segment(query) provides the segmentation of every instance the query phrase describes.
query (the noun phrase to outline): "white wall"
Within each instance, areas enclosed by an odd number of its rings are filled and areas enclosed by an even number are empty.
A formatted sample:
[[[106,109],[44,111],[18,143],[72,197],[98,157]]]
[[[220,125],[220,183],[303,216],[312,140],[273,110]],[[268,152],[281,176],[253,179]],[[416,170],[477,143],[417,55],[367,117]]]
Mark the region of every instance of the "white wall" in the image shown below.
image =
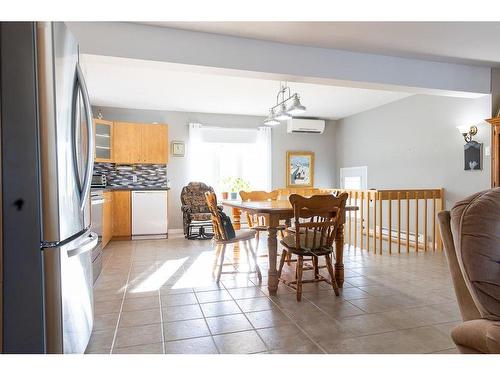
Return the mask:
[[[301,151],[315,151],[315,187],[332,187],[336,181],[333,157],[334,132],[335,128],[333,123],[327,123],[325,133],[321,135],[305,135],[297,134],[291,135],[286,133],[286,123],[272,127],[272,188],[280,188],[285,186],[285,174],[286,152],[290,150]],[[169,125],[169,141],[175,140],[188,142],[188,125],[191,121],[211,126],[218,126],[255,128],[263,125],[264,117],[236,115],[228,115],[146,110],[102,107],[98,107],[102,112],[104,119],[114,121],[141,122],[145,123],[154,122],[165,123]],[[167,169],[167,175],[171,182],[171,186],[169,202],[169,223],[170,229],[182,229],[182,217],[180,209],[180,194],[183,186],[189,182],[188,161],[187,156],[182,158],[170,157]],[[96,107],[93,114],[96,115]]]
[[[466,124],[480,124],[478,135],[474,138],[479,142],[484,142],[484,146],[490,146],[490,126],[482,120],[491,117],[491,96],[487,95],[478,99],[467,99],[420,95],[415,95],[338,121],[336,126],[335,147],[336,176],[340,167],[368,166],[368,188],[445,188],[448,208],[456,201],[474,192],[489,188],[490,184],[490,157],[483,157],[483,171],[464,171],[463,150],[464,141],[455,126]]]

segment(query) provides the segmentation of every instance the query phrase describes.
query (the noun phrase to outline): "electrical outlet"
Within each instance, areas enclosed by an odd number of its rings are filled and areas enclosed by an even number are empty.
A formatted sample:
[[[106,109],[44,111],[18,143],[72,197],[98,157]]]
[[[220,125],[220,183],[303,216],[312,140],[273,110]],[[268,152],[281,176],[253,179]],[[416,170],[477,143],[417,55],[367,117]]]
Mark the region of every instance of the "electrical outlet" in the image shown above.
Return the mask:
[[[137,176],[135,175],[133,175],[132,180],[133,182],[137,182]]]

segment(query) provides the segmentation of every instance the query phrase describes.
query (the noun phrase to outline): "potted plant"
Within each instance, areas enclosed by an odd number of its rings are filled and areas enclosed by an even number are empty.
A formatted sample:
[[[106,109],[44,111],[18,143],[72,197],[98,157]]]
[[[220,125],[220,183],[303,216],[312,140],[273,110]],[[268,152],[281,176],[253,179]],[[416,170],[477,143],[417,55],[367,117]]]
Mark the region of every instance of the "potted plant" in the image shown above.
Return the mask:
[[[233,179],[231,187],[231,198],[232,200],[236,200],[238,195],[238,192],[244,190],[249,190],[250,188],[250,184],[246,181],[241,178],[242,177],[238,177]]]
[[[229,191],[231,187],[232,183],[232,177],[226,177],[226,178],[220,180],[220,186],[222,190],[221,194],[223,200],[227,200],[229,196]]]

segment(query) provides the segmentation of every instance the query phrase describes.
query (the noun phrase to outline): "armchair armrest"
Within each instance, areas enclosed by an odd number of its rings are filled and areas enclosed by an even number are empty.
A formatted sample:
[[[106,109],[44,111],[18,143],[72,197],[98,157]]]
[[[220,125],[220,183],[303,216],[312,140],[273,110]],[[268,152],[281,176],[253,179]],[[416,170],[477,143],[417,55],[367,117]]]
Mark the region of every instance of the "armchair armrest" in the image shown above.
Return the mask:
[[[182,205],[181,208],[182,212],[189,213],[192,211],[191,206],[187,205]]]

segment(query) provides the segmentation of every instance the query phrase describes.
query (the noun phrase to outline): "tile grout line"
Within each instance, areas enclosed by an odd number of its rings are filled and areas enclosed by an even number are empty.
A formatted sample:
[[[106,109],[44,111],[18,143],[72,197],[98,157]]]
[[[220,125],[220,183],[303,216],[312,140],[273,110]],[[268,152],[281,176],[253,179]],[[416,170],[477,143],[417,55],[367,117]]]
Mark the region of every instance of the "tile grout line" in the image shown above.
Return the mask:
[[[258,331],[247,316],[245,312],[242,309],[237,302],[237,301],[227,289],[225,289],[231,298],[231,299],[236,305],[243,315],[259,338],[263,343],[265,348],[266,348],[266,352],[270,350],[270,348],[259,333]],[[249,281],[253,283],[249,278],[247,278]],[[254,287],[260,290],[260,289],[261,288]],[[224,288],[226,288],[225,286],[224,284]],[[237,289],[239,288],[235,288],[233,289]],[[241,331],[239,332],[243,332],[245,331]],[[262,310],[265,311],[267,310]]]
[[[161,287],[159,287],[158,290],[158,295],[160,311],[160,326],[161,330],[162,348],[163,354],[166,354],[165,341],[164,329],[163,320],[163,310],[161,294]],[[158,263],[156,263],[156,270],[158,270]],[[165,309],[167,309],[167,306],[165,306]]]
[[[270,299],[270,295],[266,295],[269,301],[270,300],[272,304],[276,306],[276,308],[288,318],[292,323],[294,325],[314,344],[325,354],[328,354],[326,350],[310,336],[308,332],[306,331],[296,323],[294,319],[293,319],[282,309],[280,307],[271,297]],[[252,284],[253,282],[256,287],[258,287],[255,283],[251,280]],[[278,279],[278,287],[280,282]],[[278,290],[277,289],[276,294],[278,294]]]
[[[121,303],[117,321],[114,334],[113,337],[112,343],[110,349],[110,353],[108,354],[112,354],[114,347],[117,335],[117,333],[121,318],[121,316],[123,309],[125,299],[128,288],[133,261],[132,263],[132,259],[130,259],[130,263],[129,270],[126,283],[124,292]]]
[[[214,346],[216,349],[218,354],[221,354],[219,349],[213,337],[213,334],[207,321],[206,318],[205,314],[202,308],[201,309],[201,304],[198,298],[197,293],[193,287],[193,293],[197,302],[197,305],[201,312],[203,317],[204,322],[207,327],[210,334],[210,337]]]

